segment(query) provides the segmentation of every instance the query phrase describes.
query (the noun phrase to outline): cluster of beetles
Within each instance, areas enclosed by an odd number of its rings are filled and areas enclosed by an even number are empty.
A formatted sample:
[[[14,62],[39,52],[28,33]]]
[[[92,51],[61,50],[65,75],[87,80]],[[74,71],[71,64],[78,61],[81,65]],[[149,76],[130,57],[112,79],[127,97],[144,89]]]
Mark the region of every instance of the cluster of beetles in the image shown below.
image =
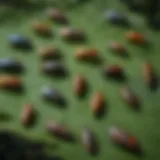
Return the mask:
[[[64,76],[68,73],[64,65],[58,60],[61,56],[59,50],[54,46],[44,46],[38,49],[39,55],[43,60],[43,64],[41,66],[41,70],[44,74],[57,77]],[[134,153],[140,153],[141,149],[140,144],[134,136],[122,129],[116,126],[109,127],[109,134],[113,142],[125,149]],[[55,121],[51,121],[47,123],[46,128],[49,133],[57,138],[67,141],[71,141],[75,140],[73,133],[65,126]],[[96,63],[101,61],[101,59],[98,50],[95,48],[89,48],[77,48],[76,53],[74,54],[76,61],[91,62]],[[65,41],[75,42],[79,42],[84,41],[86,37],[84,32],[76,28],[64,27],[59,30],[59,36]],[[124,81],[126,78],[125,70],[121,66],[117,64],[109,64],[104,66],[103,71],[103,75],[107,78],[111,80],[120,81]],[[23,90],[23,85],[21,79],[17,76],[10,74],[5,75],[0,75],[0,88],[7,90]],[[139,109],[140,101],[136,94],[126,85],[123,85],[119,90],[119,94],[124,103],[129,106],[133,109]],[[62,93],[58,89],[46,87],[41,89],[41,94],[44,100],[52,102],[62,106],[66,104],[66,100]],[[106,106],[105,99],[103,93],[97,91],[93,93],[89,101],[89,105],[92,112],[94,116],[97,116],[103,112]],[[95,154],[98,150],[96,138],[91,130],[87,127],[85,127],[82,133],[82,142],[86,150],[91,154]],[[151,63],[149,62],[143,62],[141,70],[143,76],[144,82],[148,88],[154,88],[157,84],[156,75]],[[23,72],[24,68],[21,62],[16,61],[15,59],[9,58],[0,59],[0,70],[9,73],[16,73]],[[87,91],[87,82],[84,75],[78,73],[74,77],[72,83],[72,89],[74,93],[77,97],[83,96]],[[32,47],[32,43],[27,37],[17,34],[13,34],[8,37],[9,45],[17,49],[28,49]],[[21,122],[24,127],[30,126],[33,122],[37,115],[34,106],[31,104],[27,104],[22,108],[21,118]],[[45,23],[38,21],[34,21],[31,26],[34,33],[38,36],[46,36],[44,37],[52,36],[52,31],[50,26]],[[46,16],[50,19],[57,23],[62,24],[68,24],[68,19],[63,12],[56,8],[49,8],[46,12]],[[126,33],[125,38],[131,43],[138,46],[144,46],[148,44],[147,40],[143,34],[133,30]],[[113,10],[111,10],[105,13],[105,19],[113,24],[120,25],[128,24],[127,17]],[[128,55],[126,48],[120,42],[116,41],[110,41],[107,47],[108,47],[115,56],[123,57]]]

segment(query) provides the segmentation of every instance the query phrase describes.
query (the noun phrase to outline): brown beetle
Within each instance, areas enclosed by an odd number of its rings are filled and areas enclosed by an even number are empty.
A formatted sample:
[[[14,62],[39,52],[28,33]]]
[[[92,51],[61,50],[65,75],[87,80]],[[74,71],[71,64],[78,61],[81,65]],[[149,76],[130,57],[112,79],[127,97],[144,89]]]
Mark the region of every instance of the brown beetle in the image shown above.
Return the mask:
[[[58,122],[52,121],[50,122],[48,122],[47,125],[47,130],[48,132],[56,137],[66,141],[73,141],[74,139],[72,133],[70,131],[60,124],[56,123]]]
[[[84,33],[81,31],[77,29],[73,28],[61,28],[60,33],[59,33],[62,38],[69,41],[79,41],[84,40]]]
[[[74,77],[72,85],[73,89],[73,91],[77,96],[81,96],[84,95],[85,91],[86,93],[86,89],[87,85],[86,87],[86,81],[84,77],[80,74],[78,74]]]
[[[60,54],[57,48],[53,46],[45,46],[47,47],[43,47],[39,48],[38,52],[40,56],[44,59],[53,59],[60,58]]]
[[[108,77],[108,78],[112,78],[118,80],[123,80],[125,77],[124,70],[118,65],[113,65],[115,64],[111,65],[107,65],[105,68],[104,66],[104,75]]]
[[[3,75],[5,76],[0,76],[0,88],[3,89],[18,89],[22,87],[21,79],[19,77],[15,76],[11,76]]]
[[[21,122],[25,128],[26,127],[27,127],[31,125],[35,117],[35,111],[32,105],[30,104],[26,104],[23,109],[21,115]]]
[[[154,70],[151,64],[147,62],[143,64],[142,69],[142,74],[146,85],[152,88],[158,87],[157,86],[157,78],[155,74]]]
[[[139,107],[139,100],[137,96],[130,90],[132,89],[130,89],[126,86],[122,87],[120,89],[120,95],[123,100],[124,101],[130,106],[134,108],[134,109],[138,109]]]
[[[93,113],[97,116],[101,113],[104,109],[105,102],[103,94],[99,92],[95,92],[92,96],[90,102],[90,106]]]
[[[98,60],[99,59],[98,54],[98,53],[97,49],[92,49],[82,48],[78,48],[76,52],[76,56],[75,54],[76,58],[76,59],[81,60],[87,61]]]
[[[32,27],[35,33],[39,34],[37,35],[46,36],[51,36],[52,35],[52,31],[50,27],[48,27],[50,26],[45,23],[43,23],[38,21],[34,21],[32,24]]]
[[[64,13],[63,12],[56,8],[49,8],[48,10],[47,8],[46,14],[47,12],[47,17],[48,15],[49,19],[53,20],[58,23],[67,23],[67,19]]]
[[[95,137],[91,131],[87,128],[85,128],[82,133],[82,142],[84,146],[87,151],[88,152],[93,155],[93,154],[97,154],[98,150],[98,147],[96,142]]]
[[[111,50],[115,53],[120,56],[125,56],[126,54],[126,50],[124,46],[118,42],[114,41],[111,41],[108,46],[110,50]]]
[[[127,33],[126,32],[126,36],[127,40],[135,44],[140,45],[144,45],[146,43],[146,39],[145,38],[142,34],[135,31],[131,31]]]
[[[133,136],[118,128],[114,126],[112,127],[110,127],[109,130],[109,134],[111,138],[115,143],[119,145],[125,149],[126,149],[132,152],[140,152],[140,148],[139,144],[134,136]]]

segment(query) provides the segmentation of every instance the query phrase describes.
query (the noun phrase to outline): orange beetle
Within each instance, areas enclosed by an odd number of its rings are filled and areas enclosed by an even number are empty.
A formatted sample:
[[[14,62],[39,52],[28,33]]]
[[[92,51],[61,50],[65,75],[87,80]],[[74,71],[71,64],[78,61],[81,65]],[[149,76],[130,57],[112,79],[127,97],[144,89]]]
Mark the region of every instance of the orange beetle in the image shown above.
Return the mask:
[[[76,52],[76,56],[75,54],[76,58],[76,59],[81,60],[88,61],[97,60],[98,58],[98,51],[95,49],[90,49],[82,48],[78,48]]]
[[[35,111],[32,105],[30,104],[26,104],[28,105],[25,105],[22,111],[21,116],[21,121],[24,126],[24,127],[28,127],[30,124],[31,126],[31,124],[33,121],[35,117]]]
[[[73,89],[73,91],[77,96],[81,96],[84,95],[84,94],[86,90],[86,81],[84,77],[80,74],[78,74],[74,77],[72,85]]]
[[[152,65],[149,63],[147,62],[143,64],[142,69],[142,74],[144,78],[144,80],[146,84],[147,85],[152,88],[157,86],[157,78],[154,72]]]
[[[50,27],[45,23],[39,22],[40,21],[35,21],[32,23],[32,27],[35,33],[39,34],[37,35],[46,36],[51,36],[52,35],[52,31]]]
[[[135,31],[131,31],[127,33],[126,36],[126,37],[128,40],[129,41],[135,44],[142,45],[144,45],[146,43],[146,39],[145,38],[142,34]]]
[[[131,135],[130,135],[124,131],[114,126],[112,127],[110,127],[109,130],[109,134],[111,138],[115,143],[119,145],[125,149],[126,149],[133,152],[140,152],[140,146],[135,137]]]
[[[22,87],[21,81],[19,77],[15,76],[11,76],[3,75],[5,76],[0,76],[0,88],[5,89],[17,89]]]
[[[133,108],[138,109],[139,105],[139,100],[137,96],[126,86],[122,87],[120,89],[120,95],[123,100],[124,101],[129,105],[132,107],[135,107]]]
[[[104,105],[105,103],[103,94],[99,92],[95,92],[92,96],[90,102],[90,106],[92,111],[95,115],[99,115],[104,108]]]

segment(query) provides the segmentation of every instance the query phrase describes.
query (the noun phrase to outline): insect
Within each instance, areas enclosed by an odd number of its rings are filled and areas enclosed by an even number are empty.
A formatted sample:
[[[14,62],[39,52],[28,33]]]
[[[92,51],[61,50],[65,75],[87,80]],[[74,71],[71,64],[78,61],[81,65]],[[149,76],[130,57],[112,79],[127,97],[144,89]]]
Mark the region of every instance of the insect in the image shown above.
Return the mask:
[[[16,76],[12,76],[4,75],[2,76],[1,74],[0,79],[0,88],[3,89],[10,89],[8,90],[17,89],[21,89],[22,85],[21,80],[20,78]]]
[[[62,64],[63,63],[61,63],[57,61],[47,61],[43,63],[41,67],[41,70],[42,72],[52,76],[65,76],[67,72],[65,68]]]
[[[155,74],[154,70],[151,64],[147,62],[143,64],[142,69],[142,73],[144,78],[145,84],[151,88],[153,88],[157,86],[157,78]]]
[[[90,106],[93,113],[97,116],[101,113],[104,109],[105,102],[103,94],[99,92],[95,92],[92,96],[90,102]]]
[[[42,87],[41,93],[43,98],[48,101],[61,105],[65,105],[66,103],[66,101],[64,97],[57,89],[53,89],[48,87],[44,87],[43,89]]]
[[[122,25],[127,24],[128,20],[125,16],[120,13],[116,12],[118,11],[112,10],[107,11],[104,15],[106,20],[108,20],[110,23],[115,24],[124,24]]]
[[[96,142],[95,137],[91,131],[90,129],[86,128],[85,127],[82,133],[82,142],[84,146],[87,151],[88,152],[93,155],[94,154],[96,154],[98,150],[98,147]]]
[[[45,23],[39,22],[40,21],[35,21],[32,23],[32,27],[35,33],[41,36],[51,36],[52,35],[52,31],[50,27],[50,26]]]
[[[29,38],[23,36],[19,34],[12,34],[8,36],[8,38],[9,44],[15,48],[24,49],[30,49],[32,47],[31,42],[29,39]]]
[[[126,54],[126,50],[124,46],[120,43],[115,41],[111,41],[108,46],[110,50],[117,54],[117,55],[121,56],[125,56]]]
[[[146,44],[146,40],[144,36],[142,34],[135,31],[131,31],[127,33],[126,36],[127,40],[133,43],[133,44],[142,45]]]
[[[124,101],[130,106],[135,108],[133,109],[138,109],[139,105],[139,100],[137,96],[133,93],[134,92],[130,90],[132,89],[130,89],[126,86],[122,87],[120,89],[120,95],[123,101]]]
[[[34,107],[30,104],[26,104],[23,108],[22,110],[21,117],[21,122],[25,128],[26,127],[27,127],[31,125],[35,117],[35,111]]]
[[[76,59],[86,61],[91,61],[98,60],[99,59],[98,54],[98,53],[97,49],[90,49],[82,48],[78,48],[75,55],[76,57]]]
[[[109,134],[111,138],[115,143],[128,150],[134,152],[140,152],[140,148],[139,144],[134,136],[133,136],[118,128],[114,126],[112,127],[110,127],[109,130]]]
[[[74,138],[71,132],[66,128],[62,125],[57,123],[58,122],[52,121],[50,122],[48,122],[47,125],[47,130],[48,132],[56,137],[66,141],[73,141],[74,139]]]
[[[13,72],[17,72],[15,73],[20,72],[23,70],[23,67],[21,63],[11,58],[1,58],[0,61],[0,71]]]
[[[57,48],[53,46],[47,46],[45,47],[41,47],[38,51],[39,54],[41,58],[46,59],[55,59],[60,58],[60,54]]]
[[[125,76],[124,70],[118,65],[112,64],[114,65],[109,65],[105,67],[104,68],[104,75],[108,77],[109,78],[111,78],[117,80],[124,80]]]
[[[84,95],[85,91],[86,93],[86,88],[87,86],[85,78],[80,74],[78,74],[74,77],[72,85],[73,89],[73,91],[77,96],[81,96]]]
[[[64,23],[62,24],[67,23],[67,19],[64,13],[61,11],[55,8],[50,8],[48,9],[47,10],[47,15],[49,18],[49,19],[53,20],[58,23]]]
[[[84,33],[81,31],[75,28],[62,28],[60,31],[60,36],[64,39],[70,41],[79,41],[84,40]]]

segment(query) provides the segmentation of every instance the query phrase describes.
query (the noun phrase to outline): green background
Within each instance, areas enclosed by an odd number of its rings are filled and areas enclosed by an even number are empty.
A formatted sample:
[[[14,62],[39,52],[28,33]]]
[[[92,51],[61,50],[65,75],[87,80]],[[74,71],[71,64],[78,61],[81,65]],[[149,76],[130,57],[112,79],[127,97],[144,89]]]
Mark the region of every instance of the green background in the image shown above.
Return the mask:
[[[97,48],[104,64],[112,63],[121,65],[125,70],[128,77],[128,84],[139,97],[141,101],[141,112],[135,112],[132,110],[121,101],[118,91],[121,84],[104,79],[102,75],[102,66],[85,64],[78,62],[74,59],[74,54],[77,47],[82,46],[82,44],[70,44],[63,41],[58,34],[58,30],[63,26],[48,21],[44,13],[43,0],[37,7],[36,5],[25,8],[21,7],[18,9],[11,7],[1,7],[0,16],[0,57],[14,57],[23,62],[26,68],[26,72],[21,76],[25,87],[25,93],[21,94],[9,93],[0,90],[0,110],[12,115],[11,121],[1,122],[0,126],[22,135],[26,136],[34,140],[42,141],[49,145],[45,145],[48,152],[57,154],[63,157],[67,160],[75,159],[80,160],[84,159],[87,160],[95,159],[104,160],[136,160],[140,159],[145,160],[159,160],[160,142],[160,129],[159,125],[160,119],[160,106],[159,90],[152,92],[146,87],[143,81],[141,73],[142,63],[146,60],[150,60],[153,64],[158,75],[160,70],[159,65],[160,56],[159,55],[159,49],[160,33],[149,29],[146,24],[144,17],[130,12],[124,5],[120,4],[118,0],[91,0],[84,3],[68,3],[59,0],[56,5],[63,9],[68,17],[71,25],[84,30],[88,38],[87,46]],[[52,44],[58,47],[62,52],[63,56],[63,60],[70,73],[69,77],[61,80],[47,77],[42,75],[39,70],[39,66],[41,62],[37,53],[39,46]],[[111,25],[103,20],[103,12],[110,8],[114,8],[127,14],[132,24],[131,28],[142,32],[148,38],[151,43],[150,49],[141,48],[132,45],[127,42],[124,36],[124,34],[131,29]],[[136,136],[142,147],[144,155],[140,157],[135,156],[116,147],[110,140],[107,132],[107,128],[112,125],[117,125],[123,128],[130,133]],[[75,134],[78,140],[75,144],[59,141],[48,135],[45,130],[45,125],[48,120],[55,120],[68,126]],[[59,89],[65,95],[68,100],[69,104],[66,109],[60,109],[56,106],[45,103],[41,98],[40,91],[42,86],[51,86]],[[80,139],[82,130],[84,126],[90,127],[95,133],[100,146],[100,154],[96,157],[92,157],[86,152],[81,143]],[[100,119],[96,119],[92,114],[88,103],[93,91],[100,91],[104,93],[108,105],[106,114]],[[29,52],[18,51],[10,48],[7,41],[7,36],[13,33],[19,33],[27,36],[31,38],[35,48]],[[33,128],[29,129],[24,129],[20,122],[20,114],[22,107],[27,103],[32,103],[39,113],[37,122]],[[89,84],[89,91],[86,97],[80,100],[73,95],[72,88],[72,77],[79,72],[84,74]],[[50,24],[52,27],[54,35],[53,39],[44,39],[35,35],[32,31],[31,27],[31,23],[34,19],[38,19]],[[107,48],[107,43],[111,40],[116,40],[122,42],[127,48],[129,52],[129,58],[125,59],[114,56]],[[46,1],[46,6],[51,3]]]

